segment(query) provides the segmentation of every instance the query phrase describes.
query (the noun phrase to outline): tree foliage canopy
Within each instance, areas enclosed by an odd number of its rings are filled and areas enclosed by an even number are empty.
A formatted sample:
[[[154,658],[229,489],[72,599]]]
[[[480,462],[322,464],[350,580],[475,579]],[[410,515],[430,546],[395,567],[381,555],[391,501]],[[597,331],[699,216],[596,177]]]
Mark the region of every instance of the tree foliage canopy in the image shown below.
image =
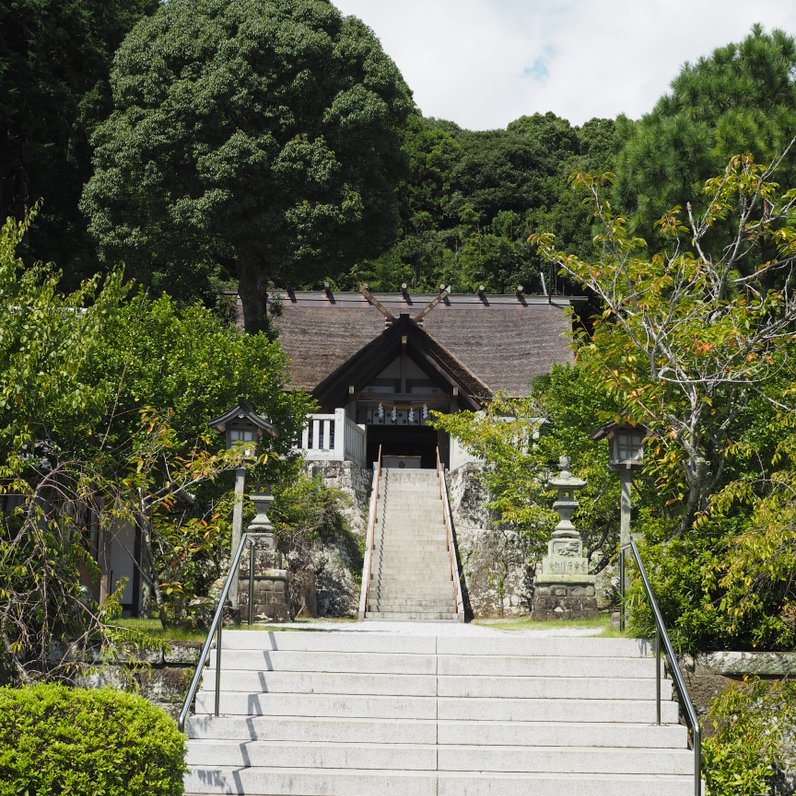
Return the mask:
[[[96,278],[67,296],[57,291],[58,273],[43,265],[27,269],[15,253],[27,225],[9,221],[0,231],[0,493],[0,666],[22,680],[45,670],[53,641],[63,637],[90,642],[96,629],[106,623],[114,603],[98,606],[80,591],[79,567],[98,575],[90,551],[92,522],[111,535],[121,522],[137,526],[153,571],[152,587],[159,605],[166,590],[206,589],[227,554],[220,541],[227,526],[223,515],[212,521],[213,507],[224,490],[209,483],[242,464],[240,451],[227,451],[206,424],[246,395],[258,411],[270,417],[280,432],[268,453],[289,454],[310,404],[305,396],[282,391],[283,355],[264,335],[241,335],[225,326],[198,304],[179,312],[171,299],[132,295],[117,270],[101,283]],[[210,561],[203,578],[192,569],[198,556]],[[190,509],[179,498],[190,491],[198,498]],[[279,466],[278,456],[268,463],[272,475]]]
[[[636,125],[616,164],[616,198],[625,211],[634,216],[643,235],[650,235],[655,221],[670,208],[698,196],[702,183],[721,169],[732,155],[750,152],[758,162],[768,162],[784,151],[796,127],[796,41],[780,29],[768,34],[756,25],[743,42],[727,44],[694,64],[686,64],[671,85],[671,92],[660,99],[653,110]],[[796,152],[791,150],[785,164],[789,185],[796,172]]]
[[[578,352],[578,362],[629,417],[651,429],[645,475],[655,482],[657,498],[642,507],[643,525],[665,613],[672,617],[678,639],[686,645],[738,643],[751,646],[793,645],[796,635],[796,583],[794,579],[794,427],[796,415],[796,305],[793,280],[796,273],[796,190],[774,182],[783,170],[781,157],[770,166],[757,164],[751,154],[732,157],[722,174],[705,182],[702,213],[670,211],[657,224],[665,245],[653,252],[628,230],[627,221],[613,211],[599,180],[580,174],[574,179],[588,194],[603,232],[598,237],[602,255],[591,261],[557,251],[549,234],[534,237],[543,254],[602,299],[604,310]],[[719,238],[723,245],[708,250],[703,241]]]
[[[130,273],[176,294],[192,293],[220,270],[238,277],[248,331],[263,329],[268,280],[292,285],[347,266],[354,258],[381,251],[390,240],[398,218],[394,185],[403,168],[398,135],[412,106],[411,93],[371,32],[355,17],[343,18],[326,0],[231,0],[172,0],[135,28],[118,51],[111,74],[114,112],[95,134],[94,173],[85,190],[82,203],[105,261],[125,260]]]
[[[24,218],[41,198],[45,201],[23,246],[29,260],[55,260],[67,271],[65,280],[73,289],[96,269],[96,261],[83,219],[77,206],[83,184],[90,177],[91,167],[88,138],[94,128],[109,113],[110,95],[108,76],[113,53],[138,19],[156,10],[158,0],[21,0],[0,5],[0,202],[0,223],[8,217]]]

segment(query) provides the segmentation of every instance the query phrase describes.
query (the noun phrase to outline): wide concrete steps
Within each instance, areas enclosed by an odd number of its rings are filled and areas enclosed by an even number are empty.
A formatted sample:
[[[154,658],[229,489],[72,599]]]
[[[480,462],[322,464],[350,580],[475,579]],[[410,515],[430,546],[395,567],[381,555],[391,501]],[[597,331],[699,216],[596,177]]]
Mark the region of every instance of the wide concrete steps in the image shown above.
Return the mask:
[[[246,796],[380,796],[387,794],[414,796],[497,796],[522,794],[602,796],[633,794],[679,796],[693,793],[693,758],[673,700],[662,702],[662,726],[655,726],[655,664],[645,643],[622,639],[587,639],[494,634],[482,636],[441,634],[431,625],[423,632],[288,632],[227,631],[223,635],[220,717],[213,717],[215,668],[208,667],[196,703],[196,714],[189,719],[186,794],[242,794]],[[668,696],[672,685],[664,679],[664,693]]]
[[[262,672],[275,671],[290,672],[349,673],[374,673],[410,675],[485,677],[527,676],[552,678],[571,677],[611,677],[621,680],[628,678],[648,679],[650,663],[646,658],[622,658],[588,657],[564,658],[548,655],[528,656],[496,654],[492,655],[402,654],[398,660],[393,654],[375,652],[366,654],[342,651],[326,651],[320,661],[315,651],[289,650],[222,650],[222,667],[223,671]],[[216,674],[211,668],[206,675],[211,678]]]
[[[243,722],[235,716],[195,717],[192,721],[192,739],[249,741],[287,741],[321,743],[420,744],[444,744],[467,745],[473,742],[473,720],[453,720],[363,717],[359,718],[311,716],[284,716],[277,721],[268,716],[253,716]],[[605,722],[481,721],[478,725],[478,745],[498,746],[566,747],[571,746],[661,748],[673,747],[686,741],[686,728],[678,724],[657,726],[613,721],[608,729]]]
[[[457,744],[428,743],[422,744],[357,742],[272,740],[240,740],[200,739],[192,742],[186,760],[188,766],[226,766],[272,768],[359,769],[417,771],[478,771],[540,773],[558,772],[612,774],[620,767],[625,773],[642,774],[652,770],[664,775],[687,775],[694,765],[691,757],[679,750],[635,747],[631,756],[626,748],[558,746],[531,747],[514,744],[509,745]]]
[[[221,675],[225,693],[235,692],[256,693],[309,693],[449,697],[478,698],[543,699],[619,699],[625,698],[650,699],[655,698],[655,682],[649,678],[606,679],[599,677],[506,676],[502,677],[487,676],[481,677],[410,674],[382,674],[351,672],[316,672],[272,671],[267,677],[263,672],[234,670]],[[215,672],[210,670],[206,676],[208,687],[213,687]]]

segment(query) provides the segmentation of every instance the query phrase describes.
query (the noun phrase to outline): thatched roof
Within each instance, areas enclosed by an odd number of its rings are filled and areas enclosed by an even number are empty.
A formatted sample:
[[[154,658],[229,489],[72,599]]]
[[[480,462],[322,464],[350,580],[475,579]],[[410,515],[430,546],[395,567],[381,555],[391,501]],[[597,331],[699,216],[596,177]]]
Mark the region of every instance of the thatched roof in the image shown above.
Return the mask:
[[[367,371],[363,358],[382,359],[391,345],[389,331],[399,323],[404,328],[420,329],[413,337],[416,349],[434,360],[435,366],[450,376],[452,383],[460,384],[481,403],[499,390],[514,396],[528,395],[533,378],[549,371],[553,364],[570,362],[571,321],[568,310],[573,299],[567,297],[511,295],[435,294],[338,293],[327,292],[275,292],[274,324],[279,331],[280,343],[288,356],[291,386],[317,392],[320,385],[329,385],[335,374],[345,371],[349,378],[360,364]]]

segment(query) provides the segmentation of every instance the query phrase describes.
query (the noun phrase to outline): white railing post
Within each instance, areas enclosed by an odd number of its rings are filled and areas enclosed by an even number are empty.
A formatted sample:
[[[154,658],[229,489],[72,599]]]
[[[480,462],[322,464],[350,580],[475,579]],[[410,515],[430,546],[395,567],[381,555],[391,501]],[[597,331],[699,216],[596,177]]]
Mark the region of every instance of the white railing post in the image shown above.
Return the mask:
[[[308,418],[308,422],[307,426],[303,429],[302,433],[301,446],[302,450],[308,451],[310,446],[309,445],[310,427],[313,422],[311,414]]]
[[[350,420],[346,415],[345,409],[339,408],[332,414],[309,414],[307,426],[302,433],[301,447],[309,460],[341,461],[351,460],[364,467],[366,463],[366,426],[359,425]]]
[[[346,418],[345,409],[339,408],[334,411],[334,445],[327,446],[333,451],[333,460],[338,461],[345,461],[345,444]]]

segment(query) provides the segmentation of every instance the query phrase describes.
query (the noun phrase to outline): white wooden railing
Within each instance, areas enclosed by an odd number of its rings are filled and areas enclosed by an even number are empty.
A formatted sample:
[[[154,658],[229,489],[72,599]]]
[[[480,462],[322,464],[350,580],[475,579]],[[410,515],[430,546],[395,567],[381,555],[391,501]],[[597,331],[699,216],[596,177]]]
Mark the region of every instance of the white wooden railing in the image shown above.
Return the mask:
[[[312,414],[308,416],[308,423],[302,434],[302,448],[308,460],[341,461],[354,461],[362,466],[366,466],[366,431],[364,426],[355,423],[346,417],[345,409],[339,408],[332,414]]]

